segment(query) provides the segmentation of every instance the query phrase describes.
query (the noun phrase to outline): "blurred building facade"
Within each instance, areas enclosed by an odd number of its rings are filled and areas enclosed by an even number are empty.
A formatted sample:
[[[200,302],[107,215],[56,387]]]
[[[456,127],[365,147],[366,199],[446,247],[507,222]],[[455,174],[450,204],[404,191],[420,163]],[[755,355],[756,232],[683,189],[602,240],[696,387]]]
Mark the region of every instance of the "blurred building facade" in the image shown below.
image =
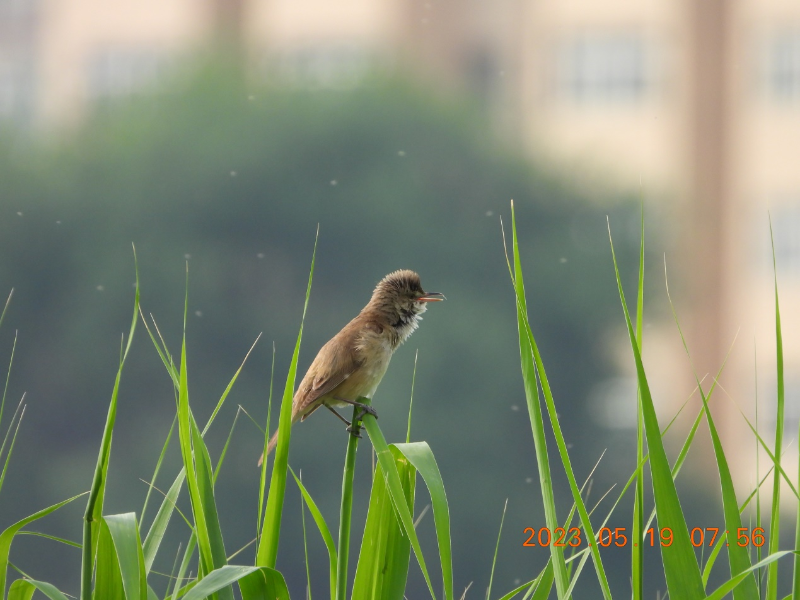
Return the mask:
[[[727,390],[749,415],[753,413],[753,339],[758,350],[761,396],[767,404],[775,395],[773,295],[767,210],[771,211],[782,303],[787,381],[787,427],[792,431],[800,418],[800,316],[792,310],[800,296],[800,172],[793,152],[800,140],[800,4],[796,0],[608,1],[572,0],[342,0],[335,3],[305,0],[0,0],[0,127],[44,132],[77,123],[92,104],[151,92],[170,77],[173,65],[217,36],[241,45],[255,72],[311,87],[351,86],[373,68],[406,67],[440,86],[470,92],[495,118],[499,130],[530,153],[587,174],[587,185],[603,184],[638,190],[662,205],[658,211],[673,223],[670,267],[684,279],[688,302],[679,307],[699,374],[715,373],[740,327],[739,340],[728,363]],[[691,379],[677,334],[670,330],[647,347],[655,381],[679,406],[692,386],[672,385],[678,376]],[[731,417],[724,425],[730,445],[750,437],[740,419]]]

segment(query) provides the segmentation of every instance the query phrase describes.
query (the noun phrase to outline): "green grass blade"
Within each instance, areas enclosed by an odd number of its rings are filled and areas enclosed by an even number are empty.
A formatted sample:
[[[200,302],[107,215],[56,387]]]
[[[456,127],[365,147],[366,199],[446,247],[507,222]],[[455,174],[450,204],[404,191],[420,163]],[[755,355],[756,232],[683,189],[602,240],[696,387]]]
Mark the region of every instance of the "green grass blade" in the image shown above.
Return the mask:
[[[517,293],[518,319],[520,323],[520,333],[525,339],[520,339],[521,347],[525,347],[524,352],[531,352],[536,370],[536,375],[541,386],[552,429],[561,460],[575,501],[582,525],[586,534],[593,561],[603,595],[606,600],[611,600],[611,594],[606,574],[588,514],[581,495],[571,464],[566,444],[560,425],[554,401],[542,359],[527,317],[527,312],[524,302],[524,285],[522,279],[521,262],[518,245],[514,211],[512,206],[512,222],[514,270],[512,279]],[[525,383],[526,391],[530,384],[536,386],[536,380]],[[541,418],[538,402],[536,408]],[[555,506],[553,512],[555,517]]]
[[[34,531],[19,531],[16,535],[28,535],[33,536],[40,537],[61,543],[79,549],[83,546],[79,543],[56,536]]]
[[[106,523],[101,520],[98,525],[96,565],[95,566],[95,583],[92,596],[93,600],[126,600],[125,591],[119,561],[114,543]]]
[[[16,331],[12,347],[7,374],[4,386],[2,398],[0,402],[0,424],[2,421],[9,382],[10,382],[10,378],[17,341],[17,334]],[[2,446],[0,446],[0,456],[2,456],[8,436],[8,432],[4,439]],[[2,315],[0,315],[0,324],[2,321]],[[5,308],[3,314],[5,313]]]
[[[343,472],[342,494],[340,508],[338,548],[337,581],[335,600],[346,600],[346,595],[351,527],[353,496],[353,485],[356,454],[358,445],[358,437],[350,435],[348,441]],[[357,426],[356,419],[359,409],[354,406],[352,422],[353,426]]]
[[[292,402],[304,321],[308,305],[313,277],[318,235],[317,231],[303,310],[300,327],[289,369],[282,399],[279,420],[279,435],[275,452],[274,463],[256,560],[256,565],[274,568],[277,558],[283,504],[284,500],[288,467],[288,454],[292,423],[291,422]]]
[[[1,313],[0,311],[0,325],[1,327],[3,321],[14,292],[13,288],[12,288],[7,299],[2,311]]]
[[[653,401],[625,299],[618,268],[609,226],[609,235],[616,278],[618,289],[636,365],[639,387],[641,392],[645,429],[649,450],[653,489],[660,528],[670,528],[673,533],[673,542],[671,546],[661,548],[662,561],[670,597],[685,600],[700,599],[705,597],[700,570],[694,555],[694,551],[662,441],[658,422]]]
[[[2,472],[0,472],[0,490],[2,490],[3,485],[8,468],[18,432],[25,410],[25,406],[21,404],[24,400],[24,393],[20,402],[21,410],[19,413],[19,417],[16,423],[16,427],[14,427],[14,419],[12,416],[12,420],[9,425],[9,429],[6,435],[6,438],[13,427],[14,432],[11,438],[11,442],[3,464]],[[17,410],[19,411],[19,406]]]
[[[307,534],[305,514],[305,505],[304,500],[301,496],[300,500],[301,516],[303,539],[304,558],[306,574],[306,588],[307,596],[306,600],[311,600],[311,586],[310,565],[307,542]],[[293,471],[291,475],[294,475]]]
[[[261,568],[238,580],[239,585],[243,600],[290,600],[288,589],[282,575],[278,572],[274,570],[266,568]]]
[[[499,600],[510,600],[523,591],[527,589],[547,589],[548,596],[552,587],[554,574],[553,573],[552,562],[549,560],[545,568],[539,576],[533,580],[521,585],[502,596]]]
[[[9,591],[8,600],[31,600],[33,593],[37,590],[46,596],[51,600],[68,600],[67,596],[60,592],[56,587],[49,583],[28,579],[21,579],[14,582]]]
[[[147,600],[147,585],[140,536],[134,512],[125,514],[111,515],[103,518],[113,543],[118,563],[120,577],[126,600]]]
[[[271,418],[272,401],[276,348],[273,341],[270,381],[267,410],[267,418],[265,427],[263,431],[264,441],[262,451],[263,460],[260,471],[260,476],[258,506],[256,536],[260,539],[262,528],[262,516],[264,513],[264,498],[266,483],[266,476],[268,459],[267,452],[269,437]],[[258,424],[253,420],[254,423]]]
[[[639,466],[636,471],[636,482],[635,486],[631,541],[632,600],[643,600],[643,583],[644,517],[644,470]],[[640,354],[643,350],[644,274],[644,206],[642,202],[641,213],[641,226],[639,260],[639,275],[637,291],[636,340]],[[644,426],[640,392],[637,388],[637,445],[636,464],[642,465],[644,452]]]
[[[513,244],[515,261],[514,266],[508,265],[516,295],[517,315],[522,375],[534,443],[544,509],[546,526],[553,532],[558,525],[558,520],[547,448],[533,353],[525,327],[525,316],[527,309],[521,267],[517,267],[517,258],[519,254],[516,233],[514,233]],[[559,600],[564,600],[569,583],[569,579],[562,549],[551,543],[550,548],[551,557],[554,568],[555,582]],[[516,231],[512,201],[512,230]]]
[[[775,425],[775,437],[774,452],[776,469],[773,475],[773,487],[769,534],[769,554],[775,554],[779,548],[780,519],[780,462],[784,424],[784,404],[785,400],[784,387],[784,373],[782,332],[780,314],[776,264],[774,246],[774,238],[770,219],[770,234],[772,247],[774,282],[776,343],[777,381],[777,413]],[[768,571],[766,597],[768,600],[777,598],[778,572],[778,564],[774,562],[768,566]]]
[[[747,570],[733,577],[718,588],[711,594],[705,597],[705,600],[721,600],[734,589],[746,578],[751,574],[764,567],[773,564],[781,558],[789,554],[793,554],[793,551],[781,551],[769,555],[761,561],[751,567]]]
[[[712,441],[713,448],[719,472],[726,531],[737,531],[742,527],[739,509],[730,469],[722,445],[709,405],[708,399],[703,391],[696,371],[692,364],[692,369],[699,389]],[[728,554],[730,571],[732,578],[752,567],[747,549],[737,544],[728,546]],[[758,592],[755,577],[749,577],[742,580],[741,584],[733,590],[734,600],[758,600]],[[667,283],[667,293],[673,316],[685,350],[691,364],[691,356],[673,303],[669,291]],[[723,367],[727,360],[726,356]]]
[[[221,590],[228,588],[234,583],[239,582],[243,600],[289,600],[289,596],[283,576],[279,572],[272,569],[262,567],[226,565],[209,573],[183,596],[183,600],[202,600]]]
[[[173,419],[173,420],[155,467],[153,475],[151,479],[141,513],[140,526],[143,526],[144,519],[152,491],[155,486],[157,478],[172,437],[177,419],[177,414]]]
[[[32,515],[17,522],[6,529],[0,535],[0,595],[5,589],[7,570],[9,563],[9,555],[11,544],[14,538],[21,529],[30,523],[35,521],[51,513],[69,503],[84,495],[85,493],[73,497],[37,512]]]
[[[290,467],[290,471],[296,482],[304,500],[319,530],[327,549],[329,558],[330,580],[330,597],[335,598],[337,567],[338,563],[336,547],[329,529],[321,512],[300,479],[294,473]]]
[[[493,580],[496,564],[497,555],[499,550],[500,541],[507,507],[508,499],[506,499],[497,538],[495,550],[492,563],[492,567],[490,573],[490,577],[486,595],[486,600],[490,600],[491,595],[491,591]]]
[[[363,422],[375,451],[389,490],[393,505],[405,532],[409,539],[432,598],[436,598],[428,571],[413,523],[413,519],[406,503],[402,485],[392,453],[387,444],[380,428],[372,415],[365,415]],[[360,398],[361,403],[367,399]]]
[[[81,575],[81,600],[90,600],[94,552],[94,545],[97,535],[97,523],[102,516],[104,494],[111,448],[112,435],[116,417],[118,394],[124,363],[130,349],[135,331],[138,318],[140,296],[138,266],[134,247],[134,262],[136,277],[133,316],[126,346],[122,355],[115,380],[100,449],[84,518],[83,545]]]
[[[176,600],[180,597],[180,593],[185,576],[197,545],[196,531],[193,531],[188,543],[186,549],[176,576],[176,583],[174,592],[172,596],[171,600]]]
[[[373,600],[403,600],[409,568],[411,548],[409,538],[404,535],[402,527],[397,518],[381,465],[375,466],[378,471],[373,477],[367,519],[363,535],[351,598],[355,600],[366,598]],[[416,470],[407,458],[395,447],[389,446],[403,487],[404,499],[410,512],[413,513],[416,479]]]
[[[430,494],[442,570],[444,597],[448,600],[454,598],[453,583],[452,559],[449,508],[442,478],[439,469],[429,445],[425,442],[414,442],[416,443],[398,444],[393,445],[405,456],[421,475],[427,487]]]

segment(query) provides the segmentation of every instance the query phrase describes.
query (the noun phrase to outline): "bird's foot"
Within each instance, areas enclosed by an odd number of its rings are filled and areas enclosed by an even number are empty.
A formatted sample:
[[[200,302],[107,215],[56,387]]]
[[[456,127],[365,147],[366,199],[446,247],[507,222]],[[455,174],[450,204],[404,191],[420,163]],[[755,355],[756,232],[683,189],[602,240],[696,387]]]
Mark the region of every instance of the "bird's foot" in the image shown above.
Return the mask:
[[[357,425],[351,425],[346,428],[346,432],[347,431],[354,437],[358,438],[362,438],[360,431],[361,431],[361,426],[356,424]]]

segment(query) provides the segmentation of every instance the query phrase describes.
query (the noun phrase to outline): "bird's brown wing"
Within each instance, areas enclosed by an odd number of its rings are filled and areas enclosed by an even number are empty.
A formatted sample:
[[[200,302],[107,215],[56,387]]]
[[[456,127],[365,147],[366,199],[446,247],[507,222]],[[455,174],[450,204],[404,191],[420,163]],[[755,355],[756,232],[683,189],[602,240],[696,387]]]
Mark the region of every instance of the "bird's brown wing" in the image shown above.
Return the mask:
[[[293,415],[297,415],[302,420],[316,408],[309,409],[318,399],[328,394],[349,377],[361,366],[362,361],[357,358],[357,353],[353,351],[358,333],[356,329],[348,326],[322,347],[299,386],[293,401]]]

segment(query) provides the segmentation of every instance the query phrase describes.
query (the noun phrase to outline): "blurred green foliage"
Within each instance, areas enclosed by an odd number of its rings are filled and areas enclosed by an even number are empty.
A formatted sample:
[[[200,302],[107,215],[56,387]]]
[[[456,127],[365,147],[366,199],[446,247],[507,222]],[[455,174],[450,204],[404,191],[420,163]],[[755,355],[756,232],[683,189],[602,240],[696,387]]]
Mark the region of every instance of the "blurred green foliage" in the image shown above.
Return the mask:
[[[7,361],[15,328],[20,336],[10,390],[18,398],[25,389],[29,405],[0,507],[10,521],[88,488],[118,359],[119,335],[127,329],[134,282],[131,242],[137,246],[144,314],[152,313],[174,354],[180,338],[186,263],[189,269],[189,366],[195,411],[210,410],[257,334],[265,332],[208,441],[215,461],[238,404],[264,423],[273,339],[277,348],[276,389],[281,388],[297,330],[315,230],[320,225],[319,252],[300,361],[302,372],[320,347],[362,308],[380,277],[400,267],[419,271],[425,288],[445,293],[448,301],[430,308],[420,329],[398,353],[374,401],[389,442],[404,439],[415,348],[419,351],[411,438],[427,440],[436,454],[451,502],[456,589],[486,587],[504,498],[511,497],[494,585],[504,591],[538,572],[548,554],[521,548],[521,528],[540,525],[541,511],[534,457],[520,376],[513,290],[506,270],[499,219],[515,199],[525,259],[530,312],[558,404],[571,418],[562,425],[567,439],[582,446],[575,456],[577,477],[585,477],[603,446],[602,432],[589,420],[584,402],[593,383],[613,375],[603,339],[610,323],[620,323],[604,215],[633,224],[614,235],[619,255],[636,258],[638,208],[601,194],[589,199],[557,173],[529,164],[499,144],[482,116],[468,107],[434,96],[408,83],[376,77],[348,91],[285,89],[257,84],[235,68],[202,68],[174,90],[120,105],[100,107],[85,124],[59,141],[5,144],[0,151],[0,290],[16,289],[0,339],[0,359]],[[112,474],[106,512],[140,511],[148,480],[174,411],[172,387],[149,340],[139,335],[126,365],[111,461]],[[254,538],[260,432],[242,417],[220,480],[217,502],[228,548],[236,549]],[[334,523],[346,437],[338,421],[323,414],[296,428],[290,460],[330,521]],[[76,593],[79,551],[39,541],[19,543],[12,558],[27,572]],[[303,588],[302,544],[282,544],[278,561],[291,589]],[[52,533],[79,540],[80,516],[65,510],[47,526]],[[368,455],[360,456],[355,515],[365,515],[369,496]],[[311,536],[312,550],[320,561],[310,569],[324,595],[328,569],[322,545]],[[299,498],[292,488],[284,528],[299,541]],[[435,549],[432,524],[422,522],[420,539]],[[164,482],[172,479],[180,458],[173,446]],[[175,546],[187,537],[177,524],[170,532]],[[424,583],[413,565],[411,579],[423,595]]]

